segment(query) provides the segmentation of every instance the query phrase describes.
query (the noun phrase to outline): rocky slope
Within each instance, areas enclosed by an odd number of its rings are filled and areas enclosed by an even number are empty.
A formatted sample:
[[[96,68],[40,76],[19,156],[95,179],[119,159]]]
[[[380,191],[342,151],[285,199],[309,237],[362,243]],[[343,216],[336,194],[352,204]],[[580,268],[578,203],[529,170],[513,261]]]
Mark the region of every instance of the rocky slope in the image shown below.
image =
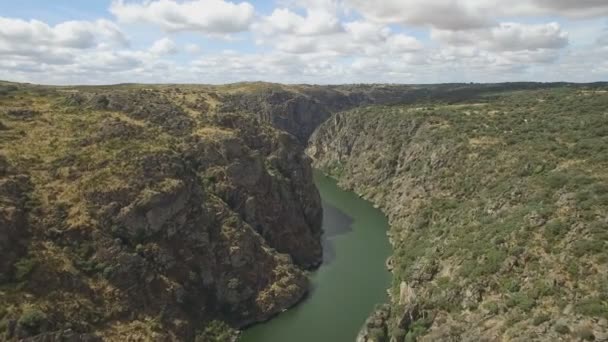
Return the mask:
[[[297,302],[309,289],[305,271],[321,262],[321,201],[312,181],[310,162],[294,137],[264,124],[249,115],[212,111],[202,95],[191,102],[183,101],[184,90],[170,91],[164,88],[119,87],[89,88],[52,88],[18,85],[0,95],[0,304],[0,334],[3,340],[47,341],[74,340],[194,340],[198,331],[204,340],[226,335],[226,324],[235,327],[266,319]]]
[[[389,216],[391,227],[389,236],[395,252],[388,262],[394,276],[390,305],[380,307],[367,322],[358,341],[532,341],[608,340],[608,218],[607,129],[608,87],[570,86],[556,89],[496,94],[456,105],[444,105],[437,102],[410,106],[373,106],[334,115],[312,136],[308,152],[317,167],[338,178],[342,187],[351,189],[377,204]]]
[[[492,127],[487,116],[479,117],[479,104],[445,109],[477,124],[463,127],[446,114],[428,115],[437,104],[487,102],[487,96],[499,92],[561,87],[565,84],[528,84],[399,86],[389,85],[318,86],[247,83],[222,86],[125,85],[101,87],[47,87],[0,82],[0,339],[33,341],[164,340],[226,341],[234,338],[233,329],[266,319],[299,301],[309,288],[305,272],[321,262],[320,198],[312,182],[310,161],[302,150],[311,133],[334,113],[368,104],[410,104],[387,116],[374,110],[349,112],[332,118],[315,136],[311,151],[320,167],[342,178],[342,183],[374,200],[391,215],[395,247],[393,305],[383,306],[368,323],[375,336],[381,337],[389,326],[391,336],[430,334],[446,337],[441,327],[469,328],[469,315],[454,315],[424,306],[437,290],[448,303],[470,303],[487,284],[462,282],[448,270],[438,275],[444,249],[429,249],[429,241],[442,242],[440,236],[451,236],[447,230],[424,230],[439,220],[446,225],[456,219],[442,211],[454,207],[454,198],[468,200],[472,213],[481,200],[492,199],[488,213],[497,214],[506,204],[494,193],[476,197],[466,187],[491,182],[482,178],[449,176],[465,167],[485,169],[492,176],[500,163],[478,151],[467,152],[461,140],[464,134],[478,135]],[[558,273],[568,292],[552,292],[561,295],[586,296],[583,305],[573,299],[567,315],[535,313],[541,328],[553,332],[557,323],[575,332],[586,321],[576,316],[604,310],[605,300],[597,286],[583,286]],[[541,207],[526,218],[555,233],[556,248],[571,248],[563,225]],[[592,102],[601,94],[590,90],[570,100],[595,107],[593,121],[561,118],[568,129],[591,126],[602,132],[599,114],[605,104]],[[553,140],[586,153],[597,152],[602,141],[586,141],[583,133]],[[580,167],[595,176],[604,161],[591,158],[564,162],[567,167]],[[472,137],[469,144],[477,149],[502,146],[504,137]],[[594,234],[601,230],[583,224],[578,229],[586,234],[576,253],[590,241],[591,250],[601,249]],[[521,172],[545,175],[554,165],[530,159]],[[486,244],[473,252],[478,263],[496,259],[503,263],[506,251],[488,257]],[[570,268],[598,284],[605,284],[586,264]],[[500,323],[511,309],[487,301]],[[546,111],[553,110],[554,99],[541,97],[533,104]],[[547,261],[554,269],[573,259],[545,258],[547,251],[536,262]],[[548,132],[568,132],[564,127],[533,127],[546,140]],[[563,203],[572,204],[573,189],[565,189]],[[535,133],[516,121],[529,141]],[[523,108],[510,104],[509,111],[521,116]],[[511,121],[501,122],[501,130],[512,132]],[[420,210],[430,203],[438,204],[441,210]],[[450,248],[451,257],[471,261]],[[585,263],[599,255],[582,253]],[[604,196],[589,189],[589,199]],[[522,192],[529,184],[521,181],[516,190]],[[504,168],[503,180],[516,170]],[[496,242],[502,248],[511,248],[508,242]],[[512,303],[530,303],[519,296]],[[487,109],[495,116],[504,109]],[[452,186],[441,181],[459,179]],[[545,153],[531,154],[544,161]],[[422,286],[429,282],[441,288]],[[452,321],[443,325],[441,316]]]
[[[220,111],[233,111],[249,113],[263,121],[268,123],[297,137],[300,142],[305,145],[313,131],[334,113],[371,104],[408,104],[432,101],[455,102],[476,98],[484,94],[499,91],[532,89],[556,87],[561,84],[523,83],[512,83],[477,85],[461,84],[427,85],[340,85],[334,86],[288,85],[260,83],[245,83],[220,87],[217,93]]]

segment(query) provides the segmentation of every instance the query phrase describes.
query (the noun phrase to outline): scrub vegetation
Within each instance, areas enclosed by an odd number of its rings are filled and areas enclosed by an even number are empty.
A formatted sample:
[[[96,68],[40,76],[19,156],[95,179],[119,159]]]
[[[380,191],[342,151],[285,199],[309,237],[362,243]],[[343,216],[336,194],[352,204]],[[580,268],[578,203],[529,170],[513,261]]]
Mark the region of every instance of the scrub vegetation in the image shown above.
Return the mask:
[[[389,336],[398,340],[449,340],[456,337],[472,340],[492,340],[507,338],[516,340],[557,339],[563,335],[588,340],[608,338],[608,98],[606,88],[568,86],[544,90],[493,93],[456,103],[434,102],[405,106],[372,106],[338,114],[328,120],[312,138],[308,152],[315,160],[315,165],[338,178],[341,186],[353,190],[376,203],[388,214],[391,224],[390,238],[394,247],[391,317],[387,322]]]

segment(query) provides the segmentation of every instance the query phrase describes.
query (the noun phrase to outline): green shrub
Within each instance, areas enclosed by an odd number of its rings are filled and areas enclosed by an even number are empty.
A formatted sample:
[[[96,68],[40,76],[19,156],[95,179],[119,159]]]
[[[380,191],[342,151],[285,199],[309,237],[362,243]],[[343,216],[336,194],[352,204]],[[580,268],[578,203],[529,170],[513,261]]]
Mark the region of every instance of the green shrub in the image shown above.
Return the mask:
[[[15,279],[18,281],[22,281],[26,280],[26,278],[34,269],[37,266],[38,262],[33,258],[23,258],[21,259],[15,263]]]
[[[499,303],[493,302],[486,302],[488,303],[484,303],[482,307],[486,310],[491,314],[495,315],[499,313],[500,312],[500,308],[498,304]]]
[[[545,235],[548,240],[552,240],[562,236],[566,234],[568,232],[569,228],[567,224],[560,220],[554,220],[550,222],[545,226]]]
[[[420,326],[414,326],[407,334],[404,341],[407,342],[415,342],[422,336],[426,333],[427,329],[427,328]]]
[[[573,254],[578,257],[582,257],[583,255],[590,254],[595,254],[602,253],[605,249],[605,245],[604,241],[592,240],[579,240],[575,241],[572,247]]]
[[[563,187],[568,183],[569,177],[568,175],[560,172],[555,172],[551,173],[545,178],[546,182],[550,187],[554,189],[558,189]]]
[[[575,308],[577,312],[583,315],[590,316],[599,317],[603,317],[608,319],[608,305],[604,302],[603,302],[598,298],[588,298],[576,304]]]
[[[537,326],[550,320],[551,319],[549,315],[546,313],[542,313],[537,315],[533,318],[533,322],[532,322],[534,326]]]
[[[17,323],[20,328],[28,332],[29,334],[34,335],[40,333],[45,324],[46,324],[47,318],[46,314],[40,310],[35,308],[27,308],[22,314],[19,319]]]
[[[567,265],[566,268],[567,272],[573,277],[578,277],[580,272],[580,268],[577,260],[570,260]]]
[[[555,331],[561,334],[569,334],[570,332],[570,328],[566,325],[562,323],[557,323],[554,328]]]
[[[388,339],[387,335],[385,330],[381,328],[373,328],[369,330],[369,336],[373,341],[378,342],[386,342]]]
[[[538,280],[533,283],[532,288],[528,291],[528,295],[535,300],[540,298],[543,297],[552,295],[555,291],[554,286],[549,283],[545,280]]]
[[[196,337],[195,342],[223,342],[230,341],[235,334],[235,330],[233,329],[224,322],[215,320],[209,323],[202,332],[198,333]]]
[[[514,278],[508,278],[508,279],[504,281],[502,286],[504,290],[508,291],[509,292],[517,292],[521,289],[520,288],[519,280]]]
[[[534,300],[523,293],[516,293],[511,295],[509,299],[506,302],[507,307],[511,308],[516,307],[517,307],[526,312],[530,311],[535,305],[536,304]]]

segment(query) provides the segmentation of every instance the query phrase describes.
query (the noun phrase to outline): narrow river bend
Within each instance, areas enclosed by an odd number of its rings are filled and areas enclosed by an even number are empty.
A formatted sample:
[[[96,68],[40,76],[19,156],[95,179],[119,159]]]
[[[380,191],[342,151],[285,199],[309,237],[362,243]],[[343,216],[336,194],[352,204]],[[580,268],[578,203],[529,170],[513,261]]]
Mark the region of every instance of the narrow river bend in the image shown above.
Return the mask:
[[[324,248],[324,263],[312,276],[312,288],[308,297],[296,307],[285,312],[266,323],[258,324],[244,331],[240,342],[354,342],[360,328],[377,303],[381,303],[387,300],[386,290],[389,286],[390,274],[386,269],[385,262],[391,251],[387,236],[388,222],[382,212],[352,192],[344,191],[337,187],[335,180],[315,170],[315,182],[322,198],[324,211],[323,226],[325,232],[323,244]]]

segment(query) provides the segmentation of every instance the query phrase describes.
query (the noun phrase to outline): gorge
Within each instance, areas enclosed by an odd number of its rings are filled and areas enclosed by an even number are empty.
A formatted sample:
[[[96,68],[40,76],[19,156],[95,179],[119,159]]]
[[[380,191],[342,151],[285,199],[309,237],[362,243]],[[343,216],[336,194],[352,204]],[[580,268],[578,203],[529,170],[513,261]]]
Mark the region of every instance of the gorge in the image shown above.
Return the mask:
[[[494,340],[500,336],[513,340],[608,339],[606,197],[606,84],[524,83],[486,84],[313,86],[248,83],[221,86],[127,85],[100,87],[51,87],[0,82],[0,336],[7,340],[43,341],[154,340],[225,341],[237,338],[236,330],[277,316],[267,324],[254,325],[242,335],[244,342],[308,337],[299,331],[329,333],[335,341]],[[352,291],[361,291],[357,310],[338,304],[341,282],[357,282]],[[312,166],[335,178],[339,187],[357,193],[387,214],[389,225],[386,239],[383,214],[362,200],[340,191],[328,179],[316,174],[317,192]],[[324,312],[335,312],[334,318],[317,320],[322,326],[310,326],[298,316],[318,318]],[[331,229],[350,226],[354,231],[335,236]],[[340,274],[346,269],[357,270],[357,280]],[[390,252],[389,240],[393,248],[388,277],[385,261]],[[311,280],[308,274],[325,260]],[[304,299],[300,306],[279,314]]]

